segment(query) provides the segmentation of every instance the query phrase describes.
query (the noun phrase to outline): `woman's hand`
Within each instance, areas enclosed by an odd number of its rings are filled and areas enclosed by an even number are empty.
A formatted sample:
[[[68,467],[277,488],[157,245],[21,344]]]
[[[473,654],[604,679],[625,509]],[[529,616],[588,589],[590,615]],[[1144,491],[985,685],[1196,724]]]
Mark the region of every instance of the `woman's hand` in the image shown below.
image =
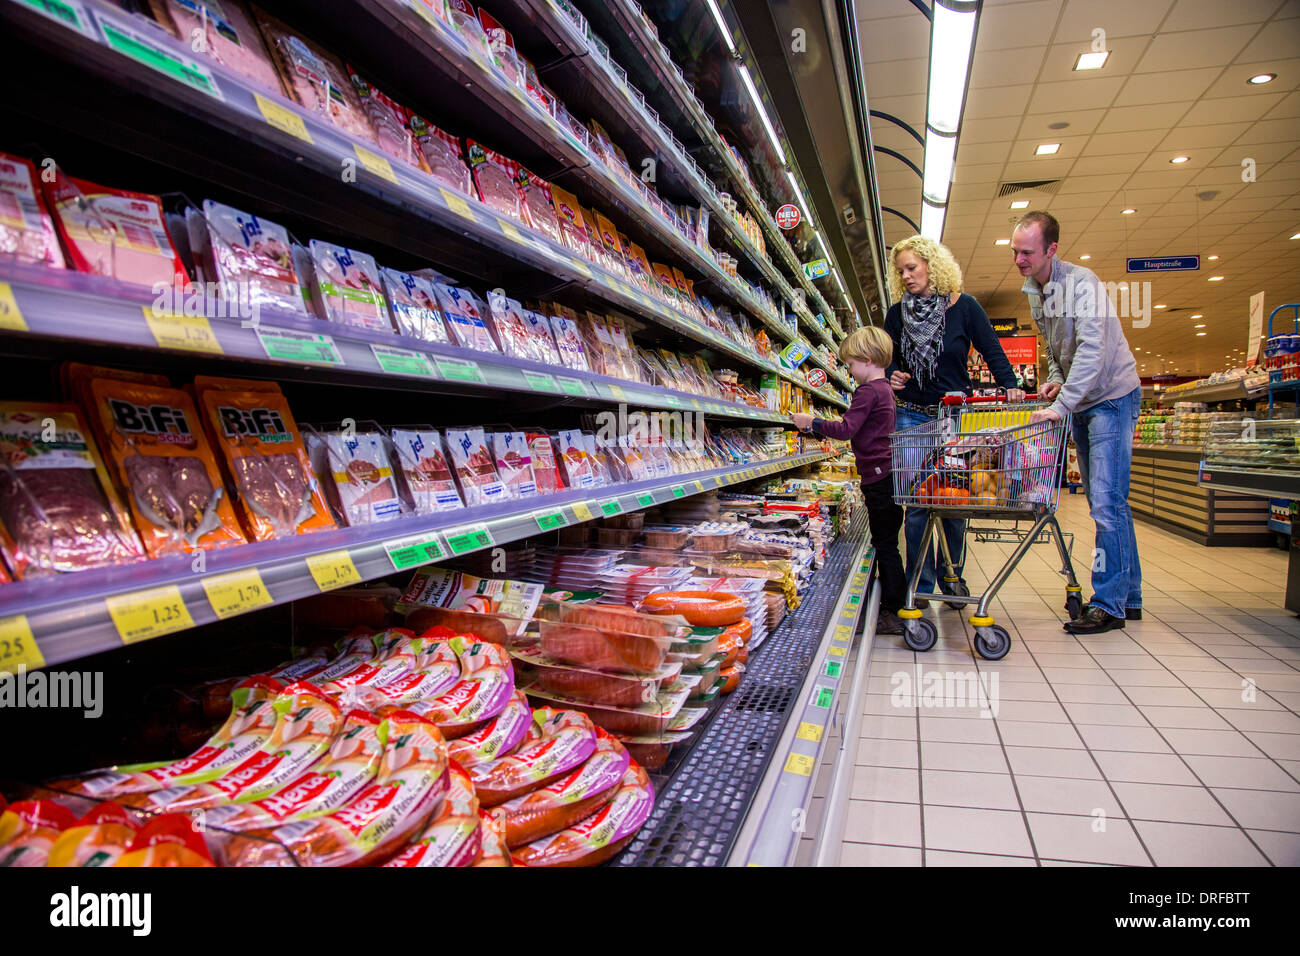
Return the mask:
[[[890,385],[896,391],[901,391],[905,386],[912,376],[911,374],[900,371],[895,371],[890,377]]]
[[[1018,389],[1008,389],[1006,392],[1006,397],[1009,402],[1020,402],[1025,400],[1026,394],[1024,390]]]
[[[794,413],[792,417],[795,425],[800,431],[807,431],[811,428],[811,424],[814,419],[813,414],[803,413]]]

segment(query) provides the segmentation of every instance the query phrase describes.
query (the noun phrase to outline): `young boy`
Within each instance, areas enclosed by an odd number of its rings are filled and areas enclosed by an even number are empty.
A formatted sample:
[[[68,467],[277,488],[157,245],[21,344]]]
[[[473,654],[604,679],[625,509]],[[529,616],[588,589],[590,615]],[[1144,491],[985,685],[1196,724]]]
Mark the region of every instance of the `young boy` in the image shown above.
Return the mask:
[[[894,502],[889,435],[895,430],[895,405],[893,391],[885,377],[885,369],[891,364],[893,348],[890,336],[880,327],[864,327],[853,332],[841,342],[840,357],[858,385],[849,408],[841,421],[822,420],[804,412],[792,416],[797,427],[828,438],[850,441],[861,480],[882,591],[879,617],[876,632],[880,634],[903,634],[902,623],[896,613],[904,604],[906,593],[904,569],[898,546],[899,532],[904,519],[903,509]]]

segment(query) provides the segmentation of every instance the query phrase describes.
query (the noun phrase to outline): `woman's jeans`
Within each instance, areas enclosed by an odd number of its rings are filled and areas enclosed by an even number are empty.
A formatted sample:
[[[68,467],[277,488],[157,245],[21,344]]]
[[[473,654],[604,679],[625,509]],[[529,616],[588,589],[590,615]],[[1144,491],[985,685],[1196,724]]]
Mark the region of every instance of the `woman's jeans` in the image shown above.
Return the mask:
[[[909,505],[906,509],[905,534],[907,552],[906,559],[906,572],[910,578],[917,561],[930,510]],[[941,523],[956,574],[963,582],[964,550],[966,521],[962,519],[943,519]],[[926,555],[916,592],[919,596],[935,592],[938,541],[932,541]],[[896,430],[905,430],[936,419],[900,406],[896,411]],[[944,587],[950,592],[952,587]]]
[[[1091,562],[1094,596],[1090,603],[1116,617],[1124,618],[1126,609],[1142,608],[1141,573],[1132,515],[1128,501],[1134,432],[1140,411],[1141,387],[1122,397],[1100,403],[1073,415],[1072,428],[1082,478],[1096,530],[1096,543]]]

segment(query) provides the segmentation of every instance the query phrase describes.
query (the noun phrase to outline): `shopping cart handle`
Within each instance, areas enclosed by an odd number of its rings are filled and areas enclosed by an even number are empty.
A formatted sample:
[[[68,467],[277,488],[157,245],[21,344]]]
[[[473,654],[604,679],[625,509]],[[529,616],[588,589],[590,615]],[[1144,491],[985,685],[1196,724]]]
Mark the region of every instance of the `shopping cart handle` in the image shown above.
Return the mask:
[[[968,396],[961,394],[945,394],[942,399],[942,403],[947,406],[966,404],[997,403],[1005,403],[1009,401],[1005,395],[985,396]],[[1038,397],[1036,393],[1030,393],[1025,395],[1024,401],[1035,401]]]

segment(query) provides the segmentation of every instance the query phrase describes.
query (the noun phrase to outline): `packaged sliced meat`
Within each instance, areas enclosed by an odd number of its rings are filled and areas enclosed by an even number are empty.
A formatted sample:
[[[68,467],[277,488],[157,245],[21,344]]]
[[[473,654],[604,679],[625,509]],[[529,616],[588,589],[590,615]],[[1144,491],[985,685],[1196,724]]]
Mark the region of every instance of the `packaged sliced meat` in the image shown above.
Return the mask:
[[[321,434],[309,433],[307,447],[317,474],[333,480],[327,486],[330,498],[347,526],[367,525],[400,518],[405,510],[397,489],[391,460],[392,450],[388,437],[377,431],[358,431],[346,434],[332,431]]]
[[[549,320],[543,314],[525,309],[523,315],[536,360],[544,363],[558,366],[564,364],[557,345]]]
[[[534,477],[528,440],[524,432],[495,432],[492,436],[493,446],[499,478],[506,488],[508,497],[513,500],[531,498],[538,494],[537,483]]]
[[[466,140],[466,153],[479,197],[486,204],[498,213],[508,216],[520,222],[524,221],[523,200],[517,186],[519,167],[517,163],[491,150],[472,140]]]
[[[449,756],[465,769],[470,770],[513,753],[520,745],[534,726],[533,711],[522,692],[515,691],[506,706],[498,716],[473,733],[449,742]]]
[[[564,486],[559,473],[554,448],[548,434],[537,432],[528,432],[527,437],[532,463],[534,476],[539,494],[549,494],[557,492]]]
[[[0,152],[0,257],[14,257],[19,262],[63,268],[65,264],[53,223],[39,185],[35,166],[27,160]]]
[[[613,484],[613,477],[604,456],[598,448],[595,441],[595,436],[589,432],[583,432],[582,435],[584,447],[591,463],[595,484],[600,487],[606,487]]]
[[[338,809],[327,815],[263,830],[252,830],[223,844],[223,864],[239,866],[359,866],[383,860],[417,834],[447,793],[449,782],[445,740],[432,723],[416,714],[400,711],[386,718],[387,736],[382,762],[376,780]]]
[[[389,867],[462,867],[474,865],[480,856],[482,847],[479,801],[468,773],[451,759],[448,764],[449,782],[447,792],[418,837],[382,866]]]
[[[61,832],[51,848],[46,863],[47,867],[111,867],[124,854],[137,834],[137,823],[120,805],[110,802],[95,806],[71,827]]]
[[[229,292],[236,301],[258,307],[269,306],[305,314],[306,308],[303,287],[293,261],[291,240],[286,230],[278,224],[206,199],[203,205],[203,219],[206,226],[206,242],[211,254],[211,267],[215,281],[224,285],[223,296]]]
[[[477,198],[470,171],[463,158],[462,146],[459,139],[431,124],[422,117],[409,111],[403,111],[405,121],[423,156],[430,173],[439,183],[469,197]]]
[[[73,405],[7,402],[0,404],[0,546],[9,569],[17,579],[126,563],[142,559],[145,552],[90,432]]]
[[[447,446],[461,489],[464,502],[468,507],[501,502],[509,500],[509,495],[496,470],[495,457],[489,449],[485,431],[480,428],[464,429],[446,429]]]
[[[284,95],[283,87],[256,25],[240,0],[148,0],[156,20],[170,29],[177,38],[197,53],[202,53],[255,83],[267,92]]]
[[[497,69],[509,83],[521,89],[525,88],[522,64],[518,53],[515,48],[513,36],[488,12],[479,7],[477,14],[487,40]]]
[[[488,292],[488,304],[497,341],[503,354],[536,361],[542,361],[534,352],[531,335],[524,318],[524,310],[522,304],[515,300],[508,298],[500,289]]]
[[[245,541],[193,403],[186,391],[109,379],[92,380],[93,409],[107,438],[106,452],[114,464],[116,477],[124,490],[140,537],[150,557],[237,545]]]
[[[632,761],[624,773],[612,800],[591,816],[556,834],[548,836],[515,850],[512,855],[516,865],[533,866],[595,866],[614,856],[628,844],[648,818],[654,803],[654,790],[646,771]]]
[[[625,258],[618,236],[618,231],[613,222],[601,213],[596,213],[595,219],[600,239],[606,250],[608,259],[620,276],[628,277],[628,272]]]
[[[378,266],[372,256],[314,239],[308,244],[315,274],[316,286],[327,320],[376,331],[393,331]]]
[[[513,848],[520,847],[572,826],[594,813],[613,799],[617,788],[630,764],[629,754],[620,741],[602,729],[595,727],[596,745],[590,757],[581,766],[541,787],[516,797],[488,811],[487,815],[504,826],[506,844]]]
[[[189,279],[166,227],[161,200],[154,195],[111,188],[71,177],[57,169],[53,182],[42,180],[42,189],[72,267],[81,272],[111,277],[146,286],[187,287]]]
[[[402,111],[393,101],[362,78],[351,65],[347,65],[348,74],[366,116],[374,133],[379,147],[390,156],[408,165],[427,172],[427,167],[411,133],[405,123]]]
[[[490,64],[494,62],[491,46],[473,5],[466,0],[447,0],[447,9],[452,25],[463,39],[471,53],[479,57],[485,62]]]
[[[18,801],[5,810],[4,816],[10,818],[9,827],[11,831],[8,838],[0,847],[0,868],[45,867],[52,849],[62,833],[75,825],[77,818],[72,811],[52,801],[40,800],[36,801]]]
[[[560,710],[542,707],[532,713],[537,727],[536,740],[527,741],[514,752],[496,760],[480,764],[470,770],[475,790],[483,807],[490,808],[542,787],[585,763],[596,749],[596,728],[586,716],[571,710]]]
[[[444,453],[441,435],[435,430],[418,430],[394,429],[392,436],[402,474],[418,514],[432,514],[461,509],[464,505],[457,490],[455,479]]]
[[[480,860],[472,865],[478,867],[508,867],[512,864],[506,840],[505,823],[503,819],[493,816],[480,809],[479,813],[481,846]]]
[[[649,771],[656,771],[664,766],[673,746],[690,738],[691,734],[687,732],[670,732],[660,735],[641,736],[629,735],[619,735],[618,738],[627,750],[632,759]]]
[[[318,114],[338,128],[371,144],[375,144],[375,135],[343,65],[319,47],[255,6],[253,11],[271,52],[281,78],[295,100],[307,110]]]
[[[381,266],[380,271],[384,290],[394,325],[400,334],[429,342],[450,343],[450,337],[437,303],[437,293],[431,280]]]
[[[573,194],[554,184],[550,184],[550,190],[561,240],[569,249],[589,261],[595,261],[595,255],[590,245],[579,202]]]
[[[550,185],[521,166],[516,184],[523,199],[524,222],[536,230],[544,233],[558,243],[563,243],[559,220],[555,212]]]
[[[666,662],[646,675],[626,675],[570,665],[548,655],[538,647],[530,648],[512,648],[512,656],[542,690],[592,702],[620,706],[635,706],[658,697],[661,687],[671,684],[682,672],[681,662]]]
[[[594,463],[590,459],[585,443],[582,432],[577,430],[563,430],[558,433],[558,457],[564,471],[567,486],[571,488],[583,489],[595,487],[596,483]]]
[[[202,400],[208,423],[239,496],[238,505],[250,538],[259,541],[336,528],[318,488],[302,439],[284,396],[274,392],[244,392],[213,390],[203,393]]]
[[[434,721],[447,739],[452,740],[468,735],[480,729],[479,725],[498,716],[509,704],[514,691],[514,675],[509,655],[501,645],[474,641],[474,635],[458,635],[450,640],[461,661],[461,680],[445,694],[412,704],[409,709]]]
[[[643,248],[634,243],[628,243],[627,261],[629,270],[633,279],[639,287],[644,289],[649,293],[654,295],[657,290],[658,286]]]
[[[440,282],[435,285],[437,297],[455,344],[461,347],[497,354],[498,348],[485,321],[483,305],[469,289]]]
[[[538,73],[533,63],[525,58],[521,58],[524,70],[524,89],[538,104],[548,114],[554,116],[558,100],[542,86]]]
[[[551,326],[563,364],[568,368],[585,371],[591,370],[581,336],[576,324],[572,319],[558,314],[551,317]]]
[[[223,843],[231,832],[276,826],[280,824],[326,814],[340,807],[373,781],[380,765],[387,730],[379,717],[362,710],[353,710],[345,714],[342,728],[324,757],[273,795],[254,802],[227,804],[207,810],[208,842],[211,849]]]

